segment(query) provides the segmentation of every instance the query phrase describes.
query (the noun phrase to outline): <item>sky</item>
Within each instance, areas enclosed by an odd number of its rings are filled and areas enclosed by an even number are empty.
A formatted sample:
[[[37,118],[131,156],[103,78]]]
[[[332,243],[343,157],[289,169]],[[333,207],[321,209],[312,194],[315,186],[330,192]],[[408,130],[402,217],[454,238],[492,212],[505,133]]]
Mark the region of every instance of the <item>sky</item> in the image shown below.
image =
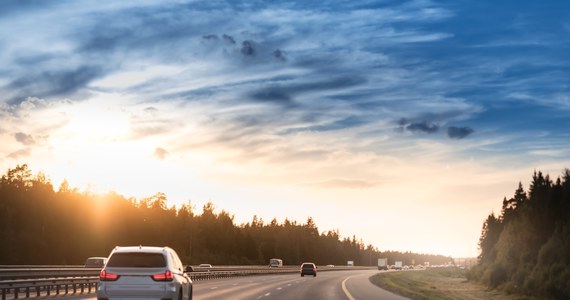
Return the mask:
[[[456,257],[475,256],[484,219],[491,213],[500,213],[503,197],[511,198],[520,181],[527,190],[535,169],[557,178],[570,164],[570,4],[565,0],[538,1],[392,0],[255,1],[213,0],[208,1],[164,0],[117,1],[53,0],[5,0],[0,2],[0,173],[21,164],[27,163],[33,172],[47,174],[56,189],[64,179],[81,190],[102,193],[114,191],[127,197],[142,198],[165,192],[170,206],[193,205],[198,213],[207,201],[233,215],[236,225],[251,221],[254,215],[266,221],[290,219],[303,224],[311,216],[321,232],[337,229],[343,237],[356,237],[378,249],[448,255]]]

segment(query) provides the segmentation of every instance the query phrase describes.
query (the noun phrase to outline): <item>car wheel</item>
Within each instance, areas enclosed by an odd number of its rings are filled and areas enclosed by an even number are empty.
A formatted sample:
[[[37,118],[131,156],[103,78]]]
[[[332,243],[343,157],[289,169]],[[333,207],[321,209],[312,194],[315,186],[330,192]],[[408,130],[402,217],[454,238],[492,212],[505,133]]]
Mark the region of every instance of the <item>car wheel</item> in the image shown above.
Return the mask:
[[[314,274],[314,278],[315,277],[318,275]]]
[[[304,277],[304,274],[301,274],[301,277]]]

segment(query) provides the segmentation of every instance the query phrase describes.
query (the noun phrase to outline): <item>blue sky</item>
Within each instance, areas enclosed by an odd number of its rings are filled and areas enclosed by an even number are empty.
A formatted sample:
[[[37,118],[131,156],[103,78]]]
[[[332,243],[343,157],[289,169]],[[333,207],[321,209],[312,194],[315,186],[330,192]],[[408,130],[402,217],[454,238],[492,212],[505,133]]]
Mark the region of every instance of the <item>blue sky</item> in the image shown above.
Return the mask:
[[[85,189],[110,190],[139,197],[165,191],[173,205],[190,201],[199,208],[207,200],[234,214],[238,222],[249,220],[255,214],[267,220],[287,217],[301,221],[311,215],[323,231],[337,228],[346,235],[355,234],[383,249],[422,251],[454,255],[476,255],[476,243],[486,214],[499,209],[502,198],[511,196],[520,180],[526,187],[535,168],[557,177],[570,162],[570,1],[323,1],[307,3],[303,1],[50,1],[29,0],[0,2],[0,164],[5,170],[23,162],[51,177],[56,184],[64,178]],[[377,234],[371,229],[396,225],[402,227],[402,232]],[[447,242],[427,246],[434,231]],[[369,211],[388,210],[391,218],[381,218]],[[448,228],[458,222],[465,224],[453,230]],[[338,223],[338,212],[348,217]]]

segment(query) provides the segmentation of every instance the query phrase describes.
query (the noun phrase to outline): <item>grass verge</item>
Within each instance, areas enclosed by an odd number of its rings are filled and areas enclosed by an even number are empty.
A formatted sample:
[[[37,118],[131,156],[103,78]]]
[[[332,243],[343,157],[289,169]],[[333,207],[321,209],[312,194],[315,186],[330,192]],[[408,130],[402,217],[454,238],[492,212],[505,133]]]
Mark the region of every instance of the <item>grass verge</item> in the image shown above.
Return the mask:
[[[420,300],[462,300],[466,299],[511,300],[535,300],[531,298],[506,294],[499,291],[488,290],[485,286],[475,283],[467,281],[464,271],[455,267],[449,267],[447,268],[433,268],[425,270],[382,272],[370,278],[372,283],[382,288],[403,296],[413,299]]]

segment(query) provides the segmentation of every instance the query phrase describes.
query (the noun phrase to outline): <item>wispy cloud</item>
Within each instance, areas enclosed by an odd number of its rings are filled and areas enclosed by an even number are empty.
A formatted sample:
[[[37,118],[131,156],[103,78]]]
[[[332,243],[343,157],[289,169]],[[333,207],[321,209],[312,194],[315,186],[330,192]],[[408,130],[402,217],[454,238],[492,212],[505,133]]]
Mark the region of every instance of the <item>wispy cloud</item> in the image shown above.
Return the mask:
[[[135,166],[134,158],[149,159],[151,166],[183,166],[199,177],[286,183],[301,188],[379,191],[391,188],[383,184],[387,172],[402,180],[419,173],[418,178],[428,178],[432,169],[441,170],[456,164],[500,166],[501,171],[511,166],[534,168],[546,161],[549,166],[567,159],[568,135],[569,119],[568,76],[570,69],[567,17],[568,3],[560,0],[542,3],[444,2],[427,0],[399,1],[361,1],[327,0],[318,2],[282,1],[225,1],[145,0],[133,2],[64,0],[60,1],[2,1],[0,5],[0,162],[4,165],[24,159],[57,161],[66,166],[84,161],[127,162]]]

